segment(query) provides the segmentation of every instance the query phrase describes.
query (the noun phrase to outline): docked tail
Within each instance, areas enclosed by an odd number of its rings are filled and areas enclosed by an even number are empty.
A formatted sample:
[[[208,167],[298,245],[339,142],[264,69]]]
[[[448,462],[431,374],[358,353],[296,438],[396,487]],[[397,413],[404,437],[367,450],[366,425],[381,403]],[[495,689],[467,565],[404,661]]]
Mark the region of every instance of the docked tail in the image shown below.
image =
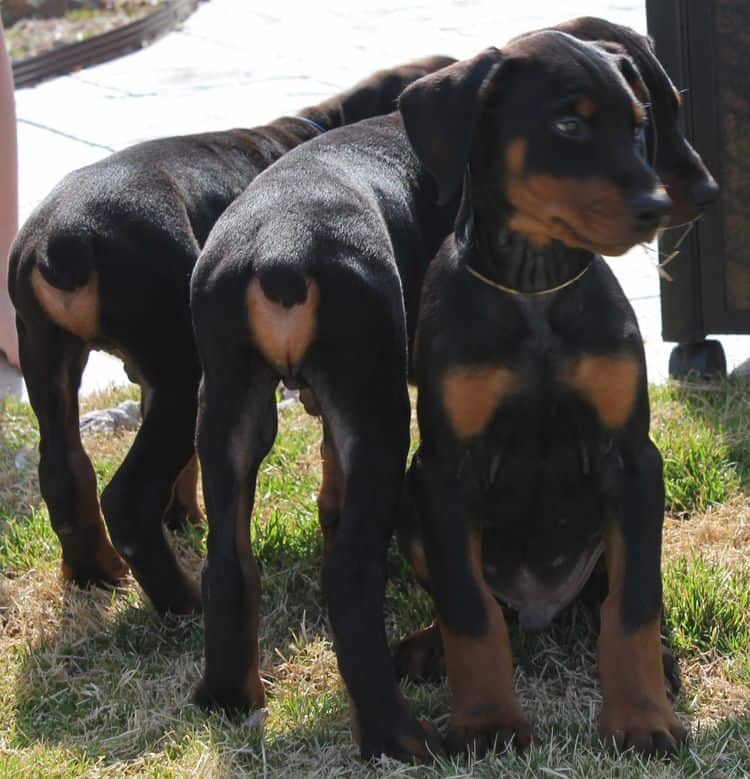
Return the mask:
[[[49,225],[38,229],[29,221],[24,227],[17,237],[11,251],[8,279],[9,289],[12,299],[19,279],[29,276],[35,267],[43,279],[54,288],[67,292],[79,289],[88,283],[94,269],[94,242],[92,234],[84,230],[50,229]]]
[[[60,230],[51,234],[44,249],[37,255],[37,266],[43,278],[53,286],[66,291],[72,291],[85,285],[90,278],[94,265],[94,253],[93,236],[88,232],[79,230],[71,231]]]

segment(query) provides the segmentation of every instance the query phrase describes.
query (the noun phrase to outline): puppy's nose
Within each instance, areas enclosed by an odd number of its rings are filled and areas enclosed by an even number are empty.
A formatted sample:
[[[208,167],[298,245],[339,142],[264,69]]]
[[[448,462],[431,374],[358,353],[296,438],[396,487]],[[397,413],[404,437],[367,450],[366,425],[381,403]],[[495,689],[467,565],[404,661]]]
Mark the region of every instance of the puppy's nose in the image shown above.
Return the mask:
[[[696,207],[702,208],[710,204],[716,200],[719,192],[719,186],[712,176],[709,175],[700,179],[691,185],[689,189],[690,195]]]
[[[668,213],[672,205],[672,201],[663,189],[641,192],[631,198],[630,203],[633,215],[639,227],[644,230],[652,230],[657,228]]]

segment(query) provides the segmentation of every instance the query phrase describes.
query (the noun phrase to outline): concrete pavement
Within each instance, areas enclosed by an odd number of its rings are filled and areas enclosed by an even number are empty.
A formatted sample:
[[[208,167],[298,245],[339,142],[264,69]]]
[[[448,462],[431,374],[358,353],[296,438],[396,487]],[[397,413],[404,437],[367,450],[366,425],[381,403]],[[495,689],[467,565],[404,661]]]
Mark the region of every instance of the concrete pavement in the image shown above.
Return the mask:
[[[141,52],[16,92],[19,137],[20,205],[22,221],[65,173],[139,141],[158,136],[260,124],[282,114],[294,112],[347,86],[375,69],[426,54],[442,53],[464,58],[491,44],[500,45],[513,35],[582,14],[600,15],[645,32],[645,0],[526,0],[519,4],[484,0],[416,0],[398,5],[391,0],[376,0],[365,5],[349,0],[326,0],[316,3],[293,0],[249,4],[243,0],[208,0],[181,27]],[[646,344],[650,380],[664,380],[671,345],[661,342],[658,279],[653,256],[638,248],[611,263],[636,309]],[[84,375],[83,392],[127,380],[117,359],[94,353]],[[746,337],[723,338],[730,369],[750,354],[750,340]],[[7,374],[0,370],[0,393]]]

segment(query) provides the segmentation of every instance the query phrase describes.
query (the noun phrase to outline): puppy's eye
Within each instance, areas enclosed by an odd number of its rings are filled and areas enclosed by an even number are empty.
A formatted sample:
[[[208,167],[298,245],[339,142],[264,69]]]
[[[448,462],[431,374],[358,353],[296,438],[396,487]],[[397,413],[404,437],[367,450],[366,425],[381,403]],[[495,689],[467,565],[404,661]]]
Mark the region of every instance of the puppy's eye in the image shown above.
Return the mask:
[[[578,140],[582,140],[588,137],[589,133],[589,128],[583,119],[577,116],[565,116],[552,121],[552,128],[556,133],[570,139]]]

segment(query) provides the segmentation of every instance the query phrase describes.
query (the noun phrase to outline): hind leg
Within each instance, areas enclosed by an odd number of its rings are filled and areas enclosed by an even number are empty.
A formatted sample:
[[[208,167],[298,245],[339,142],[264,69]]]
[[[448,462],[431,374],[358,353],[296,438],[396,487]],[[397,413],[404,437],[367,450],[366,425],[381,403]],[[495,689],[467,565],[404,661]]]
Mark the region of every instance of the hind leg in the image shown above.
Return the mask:
[[[207,361],[201,393],[197,440],[202,471],[209,529],[207,556],[202,578],[205,633],[205,671],[195,693],[195,701],[201,706],[240,710],[263,708],[265,695],[259,671],[260,570],[251,550],[249,525],[253,507],[258,468],[275,440],[277,421],[274,391],[278,377],[257,355],[243,359],[243,355],[233,355],[225,361]]]
[[[62,546],[62,571],[64,578],[84,587],[92,584],[119,585],[127,573],[127,566],[108,540],[98,503],[95,472],[81,442],[79,430],[78,390],[87,355],[87,348],[83,341],[41,318],[24,322],[19,317],[17,321],[22,367],[32,406],[39,422],[40,436],[40,453],[39,476],[41,493],[48,507],[51,522]]]
[[[173,364],[170,369],[149,383],[151,391],[146,416],[124,461],[102,494],[102,507],[113,540],[118,550],[130,565],[133,573],[158,611],[180,614],[200,612],[200,599],[197,586],[182,570],[164,534],[162,519],[173,497],[176,482],[194,457],[194,436],[196,408],[196,376]]]
[[[444,647],[438,621],[434,620],[429,626],[416,631],[400,641],[395,647],[393,655],[397,677],[415,683],[439,683],[446,675]],[[411,567],[421,587],[430,592],[429,575],[414,497],[411,470],[404,481],[399,510],[399,522],[397,534],[400,551]]]
[[[339,668],[349,691],[353,734],[365,759],[386,753],[403,760],[430,760],[432,754],[441,752],[441,745],[430,725],[418,722],[399,693],[386,639],[383,608],[386,573],[386,553],[393,530],[408,445],[409,404],[404,367],[399,353],[383,338],[384,348],[367,371],[340,358],[353,352],[328,345],[310,376],[325,422],[328,439],[333,442],[338,470],[336,533],[329,541],[322,577]]]

